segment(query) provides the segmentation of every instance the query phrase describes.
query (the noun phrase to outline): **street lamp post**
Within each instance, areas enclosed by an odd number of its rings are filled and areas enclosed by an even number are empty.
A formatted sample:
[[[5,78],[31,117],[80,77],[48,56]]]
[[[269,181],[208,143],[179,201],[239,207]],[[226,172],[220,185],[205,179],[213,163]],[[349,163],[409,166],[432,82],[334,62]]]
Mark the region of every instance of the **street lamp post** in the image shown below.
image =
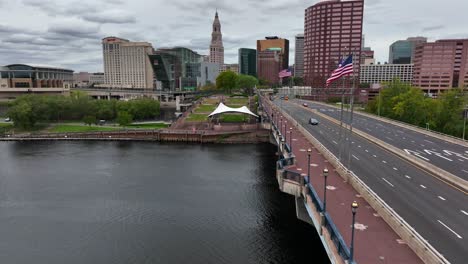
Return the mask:
[[[282,128],[282,116],[280,119],[279,125],[280,123],[280,126],[278,127],[280,134],[282,131],[281,132]]]
[[[462,137],[464,141],[465,139],[465,133],[466,127],[466,123],[468,112],[468,108],[465,107],[463,114],[464,112],[464,122],[463,129],[463,133]]]
[[[278,131],[276,131],[278,140],[278,156],[280,156],[279,152],[280,154],[280,143],[281,145],[280,132]]]
[[[351,264],[353,262],[354,250],[354,240],[355,222],[355,217],[358,206],[358,203],[355,201],[353,201],[351,205],[352,215],[352,231],[351,238],[350,255],[350,260]]]
[[[283,138],[281,140],[282,144],[282,148],[284,151],[285,138]]]
[[[287,120],[285,120],[284,125],[284,134],[286,134]]]
[[[290,149],[292,153],[292,139],[293,129],[294,128],[290,127]]]
[[[287,134],[289,133],[286,132],[284,133],[285,139],[286,144],[288,142],[287,139]]]
[[[310,180],[310,158],[312,150],[309,148],[307,151],[308,160],[307,167],[307,172],[308,182],[311,183]]]
[[[326,196],[327,186],[327,182],[328,172],[329,172],[327,168],[326,167],[323,171],[324,181],[324,201],[323,205],[324,209],[323,209],[325,214],[326,211]]]

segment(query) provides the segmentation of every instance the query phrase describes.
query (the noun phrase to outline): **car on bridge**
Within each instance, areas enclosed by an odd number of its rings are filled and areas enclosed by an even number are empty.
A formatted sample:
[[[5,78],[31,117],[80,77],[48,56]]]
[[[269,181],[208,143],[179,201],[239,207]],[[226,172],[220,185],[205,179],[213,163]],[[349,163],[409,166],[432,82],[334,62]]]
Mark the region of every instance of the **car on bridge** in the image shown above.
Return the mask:
[[[307,103],[303,103],[304,108],[305,107],[308,107],[308,104]]]
[[[309,124],[314,125],[318,125],[319,123],[319,121],[318,120],[314,118],[310,118],[309,120]]]

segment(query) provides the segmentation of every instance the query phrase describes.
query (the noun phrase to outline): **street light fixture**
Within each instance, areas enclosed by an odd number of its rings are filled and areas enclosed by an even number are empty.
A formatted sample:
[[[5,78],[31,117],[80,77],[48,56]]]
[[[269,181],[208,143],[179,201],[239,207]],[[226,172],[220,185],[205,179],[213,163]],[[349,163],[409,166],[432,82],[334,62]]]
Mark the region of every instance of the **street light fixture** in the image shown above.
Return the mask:
[[[311,183],[310,180],[310,158],[312,150],[309,148],[307,151],[308,160],[307,167],[308,171],[307,169],[308,173],[307,174],[308,180],[308,182]]]
[[[355,216],[357,211],[358,205],[359,204],[355,201],[353,201],[351,205],[352,215],[352,231],[351,238],[350,255],[350,260],[351,264],[353,262],[354,248],[354,239],[355,221]]]
[[[287,122],[287,120],[285,120],[284,125],[284,134],[286,134]]]
[[[285,139],[283,136],[281,140],[282,144],[282,149],[284,150]]]
[[[324,212],[326,212],[326,198],[327,184],[327,180],[328,174],[329,172],[327,168],[325,168],[324,170],[323,168],[324,184],[324,204],[323,202],[324,208]]]
[[[290,149],[292,153],[292,137],[293,129],[294,128],[290,127]]]

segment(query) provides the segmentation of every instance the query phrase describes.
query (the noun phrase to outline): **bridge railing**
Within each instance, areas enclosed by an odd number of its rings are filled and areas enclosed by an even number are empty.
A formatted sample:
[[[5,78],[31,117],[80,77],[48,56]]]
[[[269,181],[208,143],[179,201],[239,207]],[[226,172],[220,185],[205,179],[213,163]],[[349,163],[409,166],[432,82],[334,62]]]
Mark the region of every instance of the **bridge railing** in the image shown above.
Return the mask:
[[[450,262],[441,254],[425,239],[409,224],[369,187],[356,175],[342,164],[338,158],[305,129],[303,124],[296,121],[297,125],[307,138],[323,155],[335,168],[338,173],[346,180],[348,180],[355,190],[359,192],[362,196],[384,219],[400,237],[402,237],[413,250],[424,262],[429,263],[449,264]],[[293,120],[286,110],[286,114],[283,108],[283,114]],[[330,218],[330,223],[332,223]]]

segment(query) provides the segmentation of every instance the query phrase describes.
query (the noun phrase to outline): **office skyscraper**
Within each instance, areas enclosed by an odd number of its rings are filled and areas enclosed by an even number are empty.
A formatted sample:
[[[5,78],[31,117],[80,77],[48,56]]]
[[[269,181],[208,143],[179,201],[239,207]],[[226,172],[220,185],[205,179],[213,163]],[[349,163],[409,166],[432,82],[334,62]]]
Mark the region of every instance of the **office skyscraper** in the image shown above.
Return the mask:
[[[324,88],[326,85],[326,80],[330,75],[333,70],[337,68],[340,58],[348,55],[354,53],[354,73],[351,78],[347,78],[346,87],[350,87],[351,83],[349,79],[355,78],[359,83],[359,64],[361,55],[362,39],[362,30],[364,3],[363,0],[343,1],[335,0],[320,2],[306,9],[305,14],[304,58],[304,80],[305,84],[314,88]],[[336,81],[331,87],[336,86]]]
[[[295,36],[295,55],[294,72],[294,76],[297,77],[303,77],[304,69],[304,34],[299,34]]]
[[[240,48],[238,52],[239,68],[239,73],[242,74],[254,76],[256,77],[257,75],[257,65],[256,67],[257,59],[257,53],[255,49]]]

